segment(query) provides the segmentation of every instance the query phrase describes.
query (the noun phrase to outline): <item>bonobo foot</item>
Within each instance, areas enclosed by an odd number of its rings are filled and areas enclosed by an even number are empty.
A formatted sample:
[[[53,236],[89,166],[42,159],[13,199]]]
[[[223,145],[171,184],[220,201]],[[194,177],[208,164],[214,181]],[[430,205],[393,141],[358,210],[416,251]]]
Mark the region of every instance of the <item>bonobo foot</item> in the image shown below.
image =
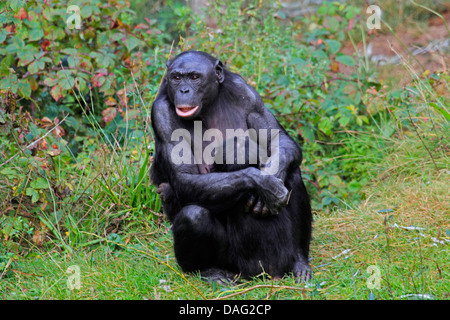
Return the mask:
[[[305,258],[301,257],[300,257],[295,264],[293,272],[296,279],[297,283],[310,281],[312,278],[312,271],[307,262]]]
[[[160,196],[160,199],[166,202],[170,202],[172,199],[173,195],[173,191],[169,183],[161,183],[158,187],[156,191]]]
[[[206,281],[210,283],[215,282],[219,284],[220,285],[231,285],[235,283],[237,279],[236,274],[233,273],[229,271],[217,268],[211,268],[205,270],[201,272],[201,277],[205,279]]]

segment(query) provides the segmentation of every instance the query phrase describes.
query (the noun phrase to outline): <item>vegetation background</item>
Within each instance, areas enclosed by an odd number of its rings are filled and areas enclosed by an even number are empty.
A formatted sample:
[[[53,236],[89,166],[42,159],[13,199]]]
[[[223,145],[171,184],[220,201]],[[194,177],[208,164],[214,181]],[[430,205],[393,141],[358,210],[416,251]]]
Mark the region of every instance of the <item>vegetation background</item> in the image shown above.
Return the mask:
[[[378,4],[383,12],[380,29],[367,29],[368,5],[365,1],[323,3],[307,14],[292,16],[291,1],[210,1],[208,5],[193,8],[183,1],[93,0],[62,1],[8,0],[0,2],[0,239],[0,299],[448,299],[450,295],[449,134],[449,87],[450,7],[442,1],[383,1]],[[187,49],[203,50],[221,58],[230,70],[240,73],[261,95],[266,105],[304,149],[302,169],[312,201],[315,217],[311,257],[314,279],[306,284],[297,284],[292,276],[274,280],[265,273],[255,279],[228,285],[202,282],[198,275],[183,275],[173,255],[170,227],[162,214],[160,202],[148,176],[154,145],[149,119],[150,109],[165,71],[165,60]],[[69,5],[78,5],[79,12],[69,9]]]

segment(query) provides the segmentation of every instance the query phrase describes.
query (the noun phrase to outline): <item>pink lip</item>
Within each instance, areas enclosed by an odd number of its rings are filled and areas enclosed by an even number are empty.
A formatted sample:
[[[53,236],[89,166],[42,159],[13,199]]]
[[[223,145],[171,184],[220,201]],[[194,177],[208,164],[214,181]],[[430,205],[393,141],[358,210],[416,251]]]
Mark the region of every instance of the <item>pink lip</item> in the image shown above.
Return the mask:
[[[177,106],[176,107],[176,112],[178,116],[183,117],[187,117],[192,116],[196,112],[199,107],[200,106],[194,106],[194,107],[187,105],[179,105]]]

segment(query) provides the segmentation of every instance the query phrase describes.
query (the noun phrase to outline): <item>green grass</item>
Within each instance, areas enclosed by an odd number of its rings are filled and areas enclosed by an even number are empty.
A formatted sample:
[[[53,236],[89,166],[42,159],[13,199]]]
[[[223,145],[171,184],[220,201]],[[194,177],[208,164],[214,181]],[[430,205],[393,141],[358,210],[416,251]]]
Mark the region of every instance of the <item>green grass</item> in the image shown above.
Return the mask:
[[[369,276],[366,269],[373,264],[381,270],[381,290],[371,290],[376,299],[398,299],[408,294],[428,294],[439,300],[448,298],[450,287],[449,259],[450,247],[448,231],[450,226],[448,211],[447,176],[433,178],[433,184],[427,184],[416,177],[400,178],[390,178],[372,186],[373,190],[372,197],[355,209],[334,212],[325,217],[318,218],[316,222],[315,245],[313,251],[316,255],[315,265],[320,265],[318,278],[324,276],[330,284],[321,293],[331,299],[367,299],[370,293],[366,283]]]
[[[222,286],[201,281],[198,275],[184,275],[177,265],[173,253],[171,235],[165,222],[158,227],[154,224],[144,235],[122,235],[121,240],[115,243],[103,238],[98,244],[74,250],[72,254],[62,254],[56,250],[36,250],[27,258],[18,259],[14,264],[11,273],[0,281],[0,298],[5,299],[213,299],[221,298],[240,299],[363,299],[403,299],[425,297],[436,299],[448,299],[450,292],[450,224],[448,190],[448,173],[430,175],[432,183],[416,175],[407,176],[402,173],[375,181],[371,184],[370,197],[355,208],[317,213],[315,217],[314,236],[311,248],[312,266],[315,278],[308,284],[296,284],[292,277],[275,280],[266,275],[251,281],[240,280],[236,285]],[[74,265],[80,268],[80,289],[69,290],[67,269]],[[366,269],[374,264],[380,271],[380,289],[369,290],[367,281],[371,275]]]

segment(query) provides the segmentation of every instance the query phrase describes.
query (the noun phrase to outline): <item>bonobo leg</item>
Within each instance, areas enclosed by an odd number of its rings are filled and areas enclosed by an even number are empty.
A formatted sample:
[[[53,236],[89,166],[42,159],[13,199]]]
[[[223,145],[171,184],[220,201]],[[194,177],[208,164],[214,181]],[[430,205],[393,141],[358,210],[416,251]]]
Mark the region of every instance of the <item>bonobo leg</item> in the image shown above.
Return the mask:
[[[174,238],[174,246],[176,259],[184,272],[191,272],[200,271],[203,276],[214,281],[227,277],[232,274],[224,270],[227,264],[227,243],[225,235],[225,230],[222,224],[215,218],[211,214],[208,209],[195,205],[189,205],[184,207],[178,212],[173,221],[172,231]]]

